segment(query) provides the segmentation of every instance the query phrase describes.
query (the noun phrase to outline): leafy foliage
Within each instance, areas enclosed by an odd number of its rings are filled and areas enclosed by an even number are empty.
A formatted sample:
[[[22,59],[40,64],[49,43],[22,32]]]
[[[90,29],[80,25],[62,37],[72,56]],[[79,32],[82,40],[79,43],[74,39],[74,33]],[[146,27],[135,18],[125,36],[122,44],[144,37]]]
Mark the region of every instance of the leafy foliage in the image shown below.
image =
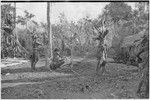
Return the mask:
[[[20,16],[18,16],[17,23],[21,23],[21,25],[26,25],[29,20],[35,16],[36,15],[31,14],[25,10],[25,12],[24,10],[25,16],[24,17]],[[35,21],[33,22],[36,24],[37,24]]]
[[[2,53],[1,57],[3,58],[9,56],[9,57],[13,57],[16,50],[14,49],[16,49],[16,45],[12,37],[13,37],[14,21],[13,13],[14,11],[14,7],[11,6],[11,4],[5,4],[1,6],[1,11],[2,9],[1,14],[1,21],[2,19],[1,23],[2,27],[2,31],[1,31],[2,33],[1,38],[2,46],[1,55]]]
[[[117,22],[122,19],[127,20],[130,18],[131,14],[131,6],[129,6],[123,2],[111,2],[110,4],[105,7],[106,11],[107,14],[111,16],[112,20],[112,21]]]

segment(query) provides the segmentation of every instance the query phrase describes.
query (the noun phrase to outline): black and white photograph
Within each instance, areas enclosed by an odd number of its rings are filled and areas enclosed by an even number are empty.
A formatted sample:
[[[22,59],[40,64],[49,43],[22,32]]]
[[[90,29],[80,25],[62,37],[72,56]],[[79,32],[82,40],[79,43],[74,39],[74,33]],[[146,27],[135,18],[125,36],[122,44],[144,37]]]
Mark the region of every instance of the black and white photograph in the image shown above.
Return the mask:
[[[8,1],[1,0],[1,47],[0,45],[1,52],[1,99],[149,99],[149,1],[98,1],[93,2],[91,1],[40,1]]]

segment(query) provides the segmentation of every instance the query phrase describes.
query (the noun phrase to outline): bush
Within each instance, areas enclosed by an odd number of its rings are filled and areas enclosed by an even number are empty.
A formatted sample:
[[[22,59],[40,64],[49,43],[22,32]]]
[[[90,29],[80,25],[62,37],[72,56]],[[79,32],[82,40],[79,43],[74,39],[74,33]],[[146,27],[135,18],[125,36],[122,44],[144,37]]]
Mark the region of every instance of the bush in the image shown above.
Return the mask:
[[[129,60],[129,52],[127,51],[123,48],[121,48],[118,53],[117,51],[115,55],[113,58],[115,61],[116,62],[120,62],[126,64]]]

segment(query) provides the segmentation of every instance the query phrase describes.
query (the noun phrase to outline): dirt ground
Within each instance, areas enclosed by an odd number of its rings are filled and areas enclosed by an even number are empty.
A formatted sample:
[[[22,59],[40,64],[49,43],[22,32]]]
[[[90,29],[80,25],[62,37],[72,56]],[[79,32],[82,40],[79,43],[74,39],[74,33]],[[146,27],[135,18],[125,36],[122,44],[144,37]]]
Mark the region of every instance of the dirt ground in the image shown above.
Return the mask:
[[[137,68],[134,66],[128,66],[123,64],[109,63],[106,66],[107,71],[104,75],[98,76],[95,73],[96,64],[96,60],[94,59],[85,59],[87,60],[82,60],[82,62],[78,61],[74,62],[74,65],[71,71],[69,68],[67,68],[59,69],[55,71],[51,71],[47,70],[44,66],[45,62],[41,60],[36,66],[36,71],[31,71],[29,62],[25,62],[20,64],[1,68],[1,87],[2,87],[1,91],[1,95],[2,99],[37,99],[35,98],[44,99],[118,99],[125,98],[123,99],[134,98],[134,99],[138,98],[135,93],[137,89],[139,81],[140,81],[140,76],[137,71]],[[73,73],[76,72],[78,73]]]

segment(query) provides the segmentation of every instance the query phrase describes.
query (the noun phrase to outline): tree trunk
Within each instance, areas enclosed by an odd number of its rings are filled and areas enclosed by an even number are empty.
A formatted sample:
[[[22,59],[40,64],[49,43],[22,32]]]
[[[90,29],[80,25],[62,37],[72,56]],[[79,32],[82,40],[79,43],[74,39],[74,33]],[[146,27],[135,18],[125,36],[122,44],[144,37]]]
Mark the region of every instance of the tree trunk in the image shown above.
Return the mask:
[[[49,54],[49,41],[50,27],[50,22],[49,17],[50,5],[48,1],[47,6],[47,19],[48,27],[47,25],[48,38],[48,44],[45,45],[47,45],[46,48],[45,52],[46,62],[46,66],[45,64],[46,68],[50,67],[48,66]]]
[[[53,44],[52,41],[52,28],[50,18],[50,13],[49,15],[49,20],[50,32],[49,41],[50,39],[50,52],[51,58],[53,58],[53,54],[52,45]],[[50,7],[51,7],[50,12],[51,14],[52,12],[52,4],[51,2]]]
[[[50,24],[50,4],[48,1],[47,6],[47,21],[48,25],[47,30],[48,28],[47,32],[48,30],[48,42],[47,47],[45,51],[46,63],[45,65],[47,69],[48,68],[49,70],[49,55],[51,54],[51,58],[52,58],[52,34]],[[49,52],[50,51],[51,51],[51,53]],[[51,50],[50,50],[50,49],[51,49]]]
[[[16,26],[16,3],[14,1],[14,31],[15,29],[14,34],[15,38],[18,40],[16,32],[16,28],[15,30]],[[13,55],[15,58],[16,54],[15,56],[16,51],[15,53],[15,47],[13,51]],[[16,44],[15,42],[14,45]]]

